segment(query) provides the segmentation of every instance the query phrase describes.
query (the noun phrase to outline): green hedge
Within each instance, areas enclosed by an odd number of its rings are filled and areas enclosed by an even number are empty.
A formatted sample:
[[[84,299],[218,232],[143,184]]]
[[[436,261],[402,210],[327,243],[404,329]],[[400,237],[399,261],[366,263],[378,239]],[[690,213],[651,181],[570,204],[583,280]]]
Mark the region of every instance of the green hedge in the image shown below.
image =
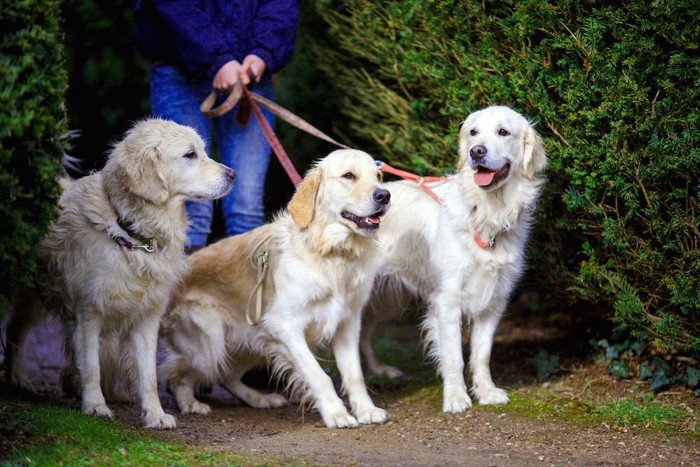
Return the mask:
[[[334,90],[346,140],[373,152],[388,162],[422,173],[436,174],[451,170],[456,160],[456,137],[459,125],[469,112],[490,104],[507,104],[533,119],[545,141],[551,160],[548,189],[538,209],[540,218],[531,246],[531,280],[551,303],[570,305],[582,301],[609,308],[615,320],[628,326],[640,339],[648,339],[666,351],[700,354],[700,247],[698,188],[700,160],[700,29],[697,25],[700,7],[694,0],[668,2],[541,0],[468,2],[443,0],[417,1],[324,0],[304,3],[306,14],[314,13],[320,24],[306,32],[317,39],[312,47],[317,64]]]
[[[0,54],[0,176],[0,224],[2,228],[0,239],[0,284],[0,298],[9,299],[33,281],[36,247],[56,213],[56,203],[59,193],[58,175],[62,173],[62,155],[66,145],[67,125],[64,105],[67,77],[64,66],[63,36],[60,25],[59,2],[54,0],[6,2],[0,10],[0,29],[3,33]],[[0,304],[0,317],[4,309]]]

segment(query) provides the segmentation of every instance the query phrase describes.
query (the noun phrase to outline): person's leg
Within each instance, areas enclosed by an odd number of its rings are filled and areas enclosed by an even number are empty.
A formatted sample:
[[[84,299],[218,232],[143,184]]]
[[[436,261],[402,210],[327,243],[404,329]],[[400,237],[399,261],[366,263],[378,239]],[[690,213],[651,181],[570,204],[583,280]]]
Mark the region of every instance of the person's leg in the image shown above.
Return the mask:
[[[174,121],[180,124],[194,128],[204,140],[207,152],[211,158],[209,143],[211,132],[211,122],[200,112],[199,107],[211,90],[211,84],[203,80],[197,80],[184,77],[177,67],[155,65],[151,71],[151,108],[153,116]],[[213,219],[213,203],[210,199],[199,201],[186,201],[186,208],[189,221],[188,238],[188,247],[199,247],[206,246]]]
[[[237,174],[234,188],[223,200],[223,210],[227,236],[243,233],[264,223],[264,195],[265,181],[270,160],[271,149],[252,110],[249,122],[245,125],[239,124],[237,120],[238,105],[231,112],[215,120],[215,133],[222,163],[234,169]],[[267,75],[255,87],[254,92],[270,99],[274,98],[273,80]],[[270,125],[274,126],[274,116],[263,108],[263,113]]]

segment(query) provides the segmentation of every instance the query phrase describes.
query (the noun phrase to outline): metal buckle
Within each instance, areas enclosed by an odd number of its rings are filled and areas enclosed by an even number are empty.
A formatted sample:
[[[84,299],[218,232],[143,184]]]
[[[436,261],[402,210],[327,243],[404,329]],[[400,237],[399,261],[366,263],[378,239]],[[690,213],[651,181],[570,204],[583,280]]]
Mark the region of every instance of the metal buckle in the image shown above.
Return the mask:
[[[151,244],[142,244],[138,245],[132,245],[131,250],[134,251],[138,249],[142,249],[146,252],[148,253],[152,253],[155,251],[155,247]]]

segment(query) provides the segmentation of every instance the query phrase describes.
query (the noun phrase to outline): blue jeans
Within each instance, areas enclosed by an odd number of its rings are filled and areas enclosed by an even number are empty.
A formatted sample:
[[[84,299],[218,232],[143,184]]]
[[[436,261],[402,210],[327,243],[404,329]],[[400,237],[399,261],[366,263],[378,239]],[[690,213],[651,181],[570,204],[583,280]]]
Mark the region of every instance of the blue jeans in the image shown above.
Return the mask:
[[[199,111],[199,106],[212,90],[210,81],[193,79],[186,76],[176,67],[155,64],[152,68],[151,81],[151,107],[153,115],[194,128],[204,140],[210,157],[212,156],[211,139],[217,149],[219,162],[234,169],[237,174],[232,191],[222,199],[223,214],[227,236],[243,233],[264,224],[264,190],[271,149],[252,111],[248,125],[241,125],[237,120],[238,105],[223,116],[210,120]],[[210,200],[187,201],[186,209],[189,220],[188,238],[190,246],[206,246],[211,231],[214,214],[214,202]],[[254,91],[270,99],[275,98],[271,75],[265,74],[260,82],[255,85]],[[270,125],[274,126],[274,116],[268,111],[262,110]]]

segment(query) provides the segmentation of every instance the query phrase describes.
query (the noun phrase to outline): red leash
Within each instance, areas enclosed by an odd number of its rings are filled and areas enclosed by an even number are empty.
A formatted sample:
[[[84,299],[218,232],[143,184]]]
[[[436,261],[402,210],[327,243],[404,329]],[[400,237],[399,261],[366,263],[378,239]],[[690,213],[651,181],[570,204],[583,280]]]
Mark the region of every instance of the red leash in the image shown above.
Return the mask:
[[[244,96],[252,109],[272,149],[295,187],[301,183],[302,178],[297,171],[289,157],[257,104],[251,96],[252,93],[244,86]]]
[[[264,106],[275,115],[290,124],[320,139],[324,140],[342,148],[349,149],[349,147],[336,141],[307,122],[281,106],[253,92],[246,87],[238,85],[232,91],[225,101],[219,107],[211,109],[216,100],[216,91],[212,92],[201,104],[200,109],[206,117],[211,118],[219,117],[232,109],[240,99],[243,114],[238,116],[241,123],[247,120],[247,114],[252,108],[265,136],[287,174],[295,186],[299,185],[302,179],[260,109],[258,103]],[[448,181],[449,177],[421,176],[403,170],[394,168],[381,161],[376,161],[381,171],[415,182],[433,198],[441,204],[441,198],[432,190],[428,184]],[[494,247],[494,239],[486,243],[481,237],[477,225],[474,240],[482,248],[487,249]]]
[[[268,122],[264,117],[257,103],[263,105],[275,115],[290,124],[310,134],[344,149],[349,149],[349,147],[335,140],[296,115],[279,105],[253,92],[247,88],[238,84],[231,92],[225,101],[218,107],[211,109],[216,100],[216,90],[212,92],[200,105],[200,109],[207,118],[215,118],[223,115],[232,109],[240,99],[241,108],[239,114],[239,119],[247,120],[246,113],[252,108],[269,143],[295,186],[302,180]],[[440,202],[440,198],[426,184],[445,181],[448,177],[422,177],[409,172],[394,168],[383,162],[376,161],[382,171],[396,175],[405,179],[415,181],[434,198]]]
[[[225,101],[219,107],[213,108],[217,94],[215,90],[200,104],[200,110],[208,118],[220,117],[229,111],[240,101],[240,105],[238,118],[241,123],[246,123],[250,110],[254,112],[257,119],[269,144],[294,185],[298,186],[302,179],[274,132],[262,113],[257,103],[263,105],[275,115],[290,124],[318,138],[336,145],[342,148],[349,149],[349,147],[335,140],[296,115],[279,105],[253,92],[240,84],[235,86]]]
[[[443,182],[447,180],[446,176],[438,177],[431,176],[425,177],[421,176],[402,170],[394,168],[383,162],[377,161],[382,171],[396,175],[404,179],[417,182],[429,195],[442,204],[442,201],[436,193],[435,194],[428,185],[430,183]]]

